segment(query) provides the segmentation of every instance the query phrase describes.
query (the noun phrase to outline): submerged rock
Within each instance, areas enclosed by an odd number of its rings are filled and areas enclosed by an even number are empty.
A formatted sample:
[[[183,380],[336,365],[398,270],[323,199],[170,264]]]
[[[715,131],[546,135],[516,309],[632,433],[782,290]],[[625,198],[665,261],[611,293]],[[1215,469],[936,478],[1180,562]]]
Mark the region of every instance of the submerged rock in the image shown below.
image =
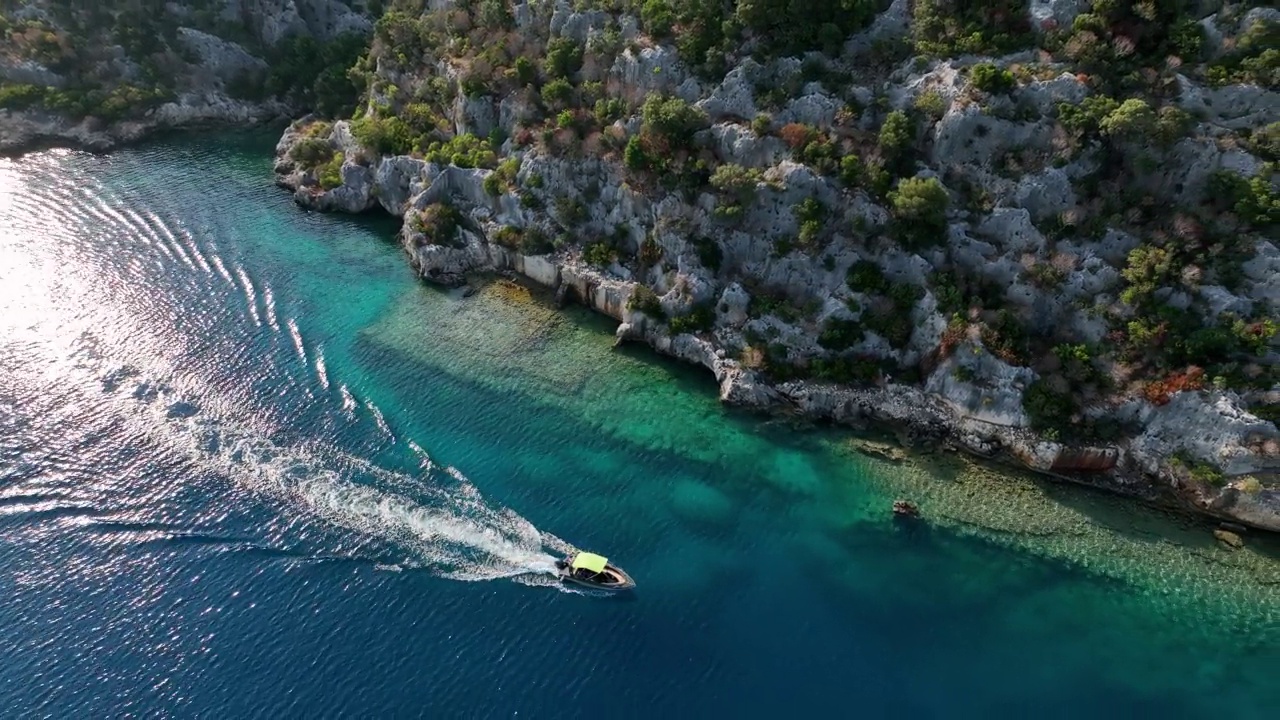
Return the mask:
[[[1224,546],[1231,549],[1238,549],[1243,547],[1244,543],[1241,537],[1235,533],[1221,529],[1216,529],[1213,533],[1218,542]]]

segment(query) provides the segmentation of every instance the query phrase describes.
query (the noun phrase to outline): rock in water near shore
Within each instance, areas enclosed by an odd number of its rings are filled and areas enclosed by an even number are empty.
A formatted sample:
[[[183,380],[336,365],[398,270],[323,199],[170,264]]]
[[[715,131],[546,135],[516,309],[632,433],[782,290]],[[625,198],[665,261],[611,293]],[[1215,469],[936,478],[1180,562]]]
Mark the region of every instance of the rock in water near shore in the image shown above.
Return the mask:
[[[1229,549],[1239,549],[1243,547],[1244,543],[1241,537],[1235,533],[1226,530],[1218,529],[1213,533],[1218,542]]]

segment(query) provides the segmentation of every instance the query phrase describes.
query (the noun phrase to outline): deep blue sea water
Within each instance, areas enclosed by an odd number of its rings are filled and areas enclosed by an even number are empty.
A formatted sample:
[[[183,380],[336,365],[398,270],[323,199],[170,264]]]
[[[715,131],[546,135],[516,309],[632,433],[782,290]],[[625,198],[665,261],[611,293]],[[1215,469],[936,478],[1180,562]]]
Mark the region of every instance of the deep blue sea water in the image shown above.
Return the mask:
[[[305,214],[271,184],[269,135],[235,134],[162,142],[101,156],[56,150],[0,163],[0,628],[0,714],[9,717],[968,717],[1275,717],[1280,710],[1280,552],[1265,538],[1234,554],[1215,545],[1206,526],[1091,493],[931,456],[894,464],[854,452],[845,433],[732,414],[717,403],[710,378],[637,349],[610,351],[612,326],[582,310],[556,314],[538,294],[496,281],[470,299],[418,283],[395,243],[389,220]],[[638,579],[634,596],[608,599],[564,590],[548,575],[555,557],[575,546],[606,553]],[[905,527],[887,517],[892,498],[917,498],[931,522]]]

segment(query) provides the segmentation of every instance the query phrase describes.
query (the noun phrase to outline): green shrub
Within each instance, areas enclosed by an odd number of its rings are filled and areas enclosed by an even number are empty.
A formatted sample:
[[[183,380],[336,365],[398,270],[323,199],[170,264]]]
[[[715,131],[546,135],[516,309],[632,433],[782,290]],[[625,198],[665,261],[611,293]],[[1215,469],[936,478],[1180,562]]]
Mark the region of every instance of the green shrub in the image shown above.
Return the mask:
[[[1067,427],[1070,417],[1078,411],[1075,399],[1069,394],[1056,390],[1048,380],[1041,378],[1033,382],[1024,392],[1022,404],[1032,428],[1039,431],[1054,430],[1061,432]]]
[[[605,127],[626,116],[628,109],[626,101],[621,98],[602,98],[595,102],[593,110],[594,117],[598,125]]]
[[[460,245],[459,230],[461,226],[461,214],[451,206],[443,203],[432,203],[414,216],[412,228],[425,235],[428,243],[438,245],[456,247]]]
[[[418,136],[409,125],[397,117],[380,118],[375,115],[367,115],[352,122],[351,127],[352,134],[361,145],[382,154],[400,155],[412,152]]]
[[[880,305],[863,314],[862,320],[866,328],[881,336],[892,346],[900,349],[906,346],[909,342],[914,329],[914,323],[910,315],[899,312],[895,306],[886,306]]]
[[[523,233],[520,228],[508,225],[500,228],[493,234],[493,240],[499,244],[509,249],[516,250],[520,248],[523,238]]]
[[[912,9],[913,16],[912,33],[916,50],[919,54],[943,57],[966,54],[1003,55],[1031,45],[1035,39],[1027,17],[1025,3],[1018,0],[985,0],[981,2],[950,3],[945,0],[916,0]]]
[[[537,80],[537,69],[533,62],[528,58],[524,56],[520,56],[515,60],[514,67],[514,71],[517,82],[522,87],[534,84]]]
[[[0,86],[0,108],[13,109],[23,109],[38,104],[43,101],[45,94],[44,88],[28,84],[6,84]]]
[[[583,61],[583,47],[570,38],[564,36],[551,39],[547,45],[544,70],[549,78],[569,78],[581,69]]]
[[[624,150],[624,163],[627,168],[636,171],[647,169],[649,165],[648,158],[639,136],[632,136],[628,141]]]
[[[759,170],[731,163],[719,165],[712,174],[709,181],[711,186],[720,192],[740,202],[746,202],[753,198],[761,178]]]
[[[544,85],[541,91],[541,96],[544,103],[550,107],[561,107],[568,104],[572,100],[573,92],[573,86],[569,81],[563,78],[557,78],[550,81]]]
[[[502,184],[500,179],[496,173],[491,173],[485,177],[482,184],[486,194],[496,197],[502,193]]]
[[[646,100],[642,108],[642,119],[645,127],[666,137],[673,145],[684,146],[695,132],[706,128],[709,122],[706,113],[678,97],[663,97],[652,93]]]
[[[1170,145],[1187,136],[1195,125],[1195,121],[1190,114],[1175,106],[1169,105],[1159,109],[1155,123],[1155,133],[1159,141],[1166,146]]]
[[[895,190],[889,193],[894,215],[905,238],[916,244],[932,244],[940,241],[945,234],[946,226],[946,215],[949,199],[945,189],[936,178],[915,178],[904,179]]]
[[[1169,41],[1176,56],[1185,62],[1193,63],[1199,61],[1203,57],[1204,37],[1204,30],[1200,23],[1189,16],[1180,20],[1169,29]]]
[[[651,267],[661,261],[663,254],[663,248],[652,236],[648,236],[641,244],[639,253],[637,258],[642,267]]]
[[[322,188],[329,190],[335,189],[343,184],[341,173],[341,169],[345,161],[345,157],[343,153],[337,152],[332,154],[331,159],[317,170],[317,179]]]
[[[450,164],[464,168],[478,168],[491,169],[497,166],[497,155],[490,143],[486,140],[471,134],[462,134],[454,137],[445,142],[434,142],[429,145],[424,153],[424,158],[429,162],[440,164]]]
[[[1280,161],[1280,120],[1255,130],[1249,138],[1249,147],[1252,152],[1266,160],[1273,161]]]
[[[800,245],[811,252],[817,248],[824,229],[829,211],[823,203],[815,198],[810,197],[793,207],[792,212],[799,226],[797,238]]]
[[[699,258],[699,262],[706,268],[715,272],[720,269],[723,255],[720,247],[713,239],[702,236],[697,236],[691,240]]]
[[[1276,192],[1266,172],[1251,178],[1245,178],[1231,171],[1221,170],[1216,172],[1210,177],[1209,194],[1216,204],[1231,209],[1242,222],[1259,229],[1265,229],[1280,223],[1280,193]]]
[[[661,306],[658,296],[647,285],[636,284],[627,302],[627,309],[634,311],[638,311],[660,321],[665,320],[666,315]]]
[[[852,188],[858,186],[863,179],[866,171],[860,159],[855,155],[846,155],[841,159],[839,176],[842,183],[847,187]]]
[[[818,342],[821,347],[833,351],[841,351],[846,350],[862,341],[865,336],[865,332],[859,321],[853,320],[832,318],[827,321],[818,337]]]
[[[1079,105],[1064,103],[1058,104],[1058,118],[1065,129],[1079,137],[1087,137],[1098,133],[1104,119],[1119,107],[1119,103],[1113,99],[1104,95],[1096,95],[1085,98]]]
[[[852,291],[870,294],[879,294],[887,291],[889,284],[879,266],[873,262],[866,260],[859,260],[850,267],[846,275],[846,283]]]
[[[696,333],[710,330],[714,326],[715,315],[713,303],[705,302],[694,305],[688,314],[670,318],[669,323],[670,330],[673,334]]]
[[[1208,67],[1207,76],[1213,84],[1247,83],[1256,84],[1272,90],[1280,89],[1280,23],[1264,18],[1254,23],[1237,37],[1234,49]]]
[[[333,157],[333,147],[329,145],[329,138],[319,137],[304,137],[289,149],[289,158],[299,165],[304,169],[311,169]]]
[[[759,137],[764,137],[770,134],[772,127],[772,117],[766,113],[759,113],[753,119],[751,123],[752,131]]]
[[[898,110],[890,113],[886,118],[879,133],[879,147],[886,158],[896,158],[905,154],[912,146],[914,142],[915,128],[909,117],[905,112]]]
[[[529,228],[524,231],[519,244],[519,249],[522,254],[529,255],[543,255],[551,253],[555,250],[555,245],[549,237],[538,228]]]
[[[360,33],[348,33],[323,42],[306,35],[293,35],[280,42],[272,49],[267,58],[269,70],[264,82],[266,92],[276,96],[292,96],[322,115],[332,117],[349,114],[356,104],[362,89],[349,71],[365,54],[369,45],[369,39]]]
[[[980,63],[972,68],[970,77],[972,82],[978,89],[995,94],[1006,93],[1014,89],[1017,83],[1011,71],[1000,68],[990,63]]]
[[[591,265],[599,267],[608,267],[616,260],[617,254],[613,246],[606,242],[602,241],[598,241],[585,246],[583,253],[583,260]]]
[[[945,114],[948,104],[945,98],[937,90],[930,90],[918,95],[913,104],[915,109],[927,117],[936,120],[940,118]]]
[[[1126,100],[1100,121],[1099,128],[1102,134],[1111,137],[1135,138],[1147,136],[1152,133],[1156,124],[1156,116],[1147,102],[1139,98],[1131,98]]]

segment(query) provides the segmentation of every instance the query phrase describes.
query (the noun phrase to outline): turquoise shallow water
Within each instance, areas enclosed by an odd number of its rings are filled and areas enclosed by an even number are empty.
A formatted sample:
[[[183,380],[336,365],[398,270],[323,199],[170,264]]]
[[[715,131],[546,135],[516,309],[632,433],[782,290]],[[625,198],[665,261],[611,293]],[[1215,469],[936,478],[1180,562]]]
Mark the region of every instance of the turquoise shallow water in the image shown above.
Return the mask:
[[[149,145],[104,156],[54,151],[0,164],[0,584],[7,599],[0,616],[10,641],[0,651],[0,703],[14,716],[177,716],[676,717],[797,715],[964,717],[1006,714],[1049,716],[1273,717],[1280,693],[1272,679],[1280,652],[1280,551],[1263,538],[1234,553],[1215,546],[1206,526],[1113,499],[932,456],[894,464],[856,453],[847,434],[734,414],[717,404],[709,377],[635,349],[611,351],[611,325],[580,310],[559,314],[522,287],[495,281],[467,300],[417,283],[394,242],[389,221],[304,214],[270,184],[270,136],[229,135]],[[566,592],[547,575],[553,559],[572,545],[608,553],[640,582],[634,597],[609,599]],[[931,523],[896,525],[886,511],[897,496],[917,498]]]

